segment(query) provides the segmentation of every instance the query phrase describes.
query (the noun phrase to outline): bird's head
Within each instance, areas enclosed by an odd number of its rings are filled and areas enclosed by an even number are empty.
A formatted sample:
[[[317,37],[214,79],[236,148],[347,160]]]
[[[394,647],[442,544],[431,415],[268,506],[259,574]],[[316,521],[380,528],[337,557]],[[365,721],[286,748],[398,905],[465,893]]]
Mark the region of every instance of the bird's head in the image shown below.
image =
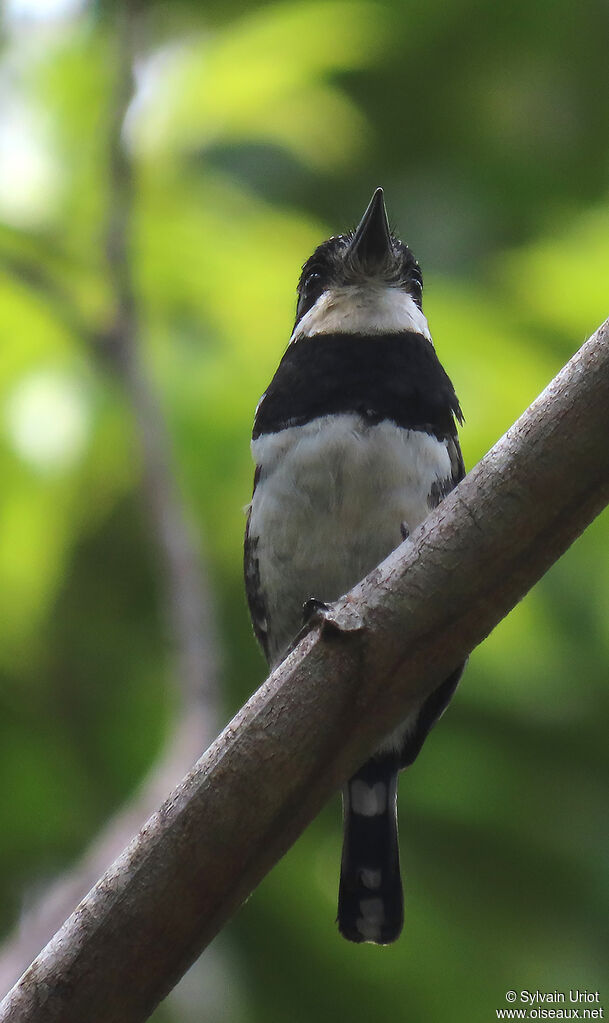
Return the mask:
[[[419,265],[409,248],[390,231],[382,190],[379,186],[375,192],[356,230],[346,234],[334,236],[321,244],[304,264],[298,286],[298,300],[295,326],[292,341],[304,336],[333,333],[374,334],[414,331],[429,338],[427,323],[422,311],[422,275]]]

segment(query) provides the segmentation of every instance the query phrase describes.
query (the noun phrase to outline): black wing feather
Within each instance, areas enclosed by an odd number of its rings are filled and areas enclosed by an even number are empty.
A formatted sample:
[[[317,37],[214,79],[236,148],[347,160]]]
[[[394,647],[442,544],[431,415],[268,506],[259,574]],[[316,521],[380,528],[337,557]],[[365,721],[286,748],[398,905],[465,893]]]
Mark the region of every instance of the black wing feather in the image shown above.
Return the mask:
[[[247,519],[244,546],[244,569],[246,593],[251,618],[255,634],[268,660],[268,631],[267,610],[260,582],[259,564],[257,554],[259,538],[252,536],[250,527],[251,523],[251,507]],[[261,470],[257,465],[254,477],[254,492],[259,481]]]

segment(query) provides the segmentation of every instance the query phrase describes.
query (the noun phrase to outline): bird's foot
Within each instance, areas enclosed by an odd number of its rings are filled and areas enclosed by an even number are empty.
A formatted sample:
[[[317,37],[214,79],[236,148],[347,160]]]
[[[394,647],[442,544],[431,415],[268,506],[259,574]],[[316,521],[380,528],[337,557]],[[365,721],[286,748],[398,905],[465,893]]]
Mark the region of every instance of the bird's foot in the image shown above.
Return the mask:
[[[313,597],[307,600],[303,606],[303,614],[306,628],[320,624],[322,633],[341,633],[358,631],[364,627],[361,617],[350,602],[344,601],[337,604],[330,604]]]
[[[312,624],[315,621],[326,619],[328,615],[332,612],[332,605],[313,597],[311,597],[304,602],[302,610],[303,616],[303,622],[304,626]]]

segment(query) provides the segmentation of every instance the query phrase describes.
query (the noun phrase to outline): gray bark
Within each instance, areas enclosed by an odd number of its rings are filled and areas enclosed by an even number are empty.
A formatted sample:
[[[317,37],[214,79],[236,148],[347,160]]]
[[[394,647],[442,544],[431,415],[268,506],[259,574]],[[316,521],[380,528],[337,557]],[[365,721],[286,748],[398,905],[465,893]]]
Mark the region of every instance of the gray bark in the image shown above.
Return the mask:
[[[144,1020],[346,777],[395,724],[489,633],[609,501],[609,324],[607,320],[500,441],[413,535],[335,607],[328,620],[315,623],[300,643],[243,708],[71,916],[0,1006],[0,1022],[127,1023]]]

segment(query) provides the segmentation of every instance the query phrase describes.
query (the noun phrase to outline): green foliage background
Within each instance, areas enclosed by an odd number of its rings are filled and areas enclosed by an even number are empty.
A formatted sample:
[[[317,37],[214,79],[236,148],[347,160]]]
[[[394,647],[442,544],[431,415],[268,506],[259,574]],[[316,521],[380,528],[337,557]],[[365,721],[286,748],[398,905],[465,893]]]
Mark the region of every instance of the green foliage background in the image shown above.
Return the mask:
[[[253,411],[288,340],[299,267],[320,239],[355,225],[375,185],[384,184],[391,220],[419,257],[425,274],[425,308],[438,349],[467,415],[462,441],[467,466],[474,465],[609,312],[609,78],[606,67],[609,8],[600,2],[463,0],[246,3],[143,4],[138,21],[138,87],[122,132],[136,178],[132,257],[148,367],[168,419],[186,500],[203,536],[223,630],[223,717],[226,721],[266,674],[249,627],[241,580],[241,539],[252,474],[248,444]],[[108,147],[119,32],[115,5],[68,4],[64,15],[28,18],[15,0],[5,5],[0,63],[0,288],[0,913],[6,934],[51,877],[77,859],[111,812],[129,797],[158,754],[171,726],[173,700],[155,554],[139,495],[140,462],[125,394],[65,317],[65,305],[77,307],[94,329],[104,329],[110,300],[101,229],[113,198],[108,189]],[[334,923],[340,844],[340,808],[336,797],[255,893],[204,958],[203,985],[161,1007],[158,1020],[304,1021],[369,1020],[491,1021],[510,988],[603,990],[609,1007],[608,920],[609,521],[605,513],[473,656],[456,701],[401,786],[400,819],[407,902],[405,936],[392,948],[352,947],[338,938]],[[42,282],[51,280],[63,296],[59,304]]]

